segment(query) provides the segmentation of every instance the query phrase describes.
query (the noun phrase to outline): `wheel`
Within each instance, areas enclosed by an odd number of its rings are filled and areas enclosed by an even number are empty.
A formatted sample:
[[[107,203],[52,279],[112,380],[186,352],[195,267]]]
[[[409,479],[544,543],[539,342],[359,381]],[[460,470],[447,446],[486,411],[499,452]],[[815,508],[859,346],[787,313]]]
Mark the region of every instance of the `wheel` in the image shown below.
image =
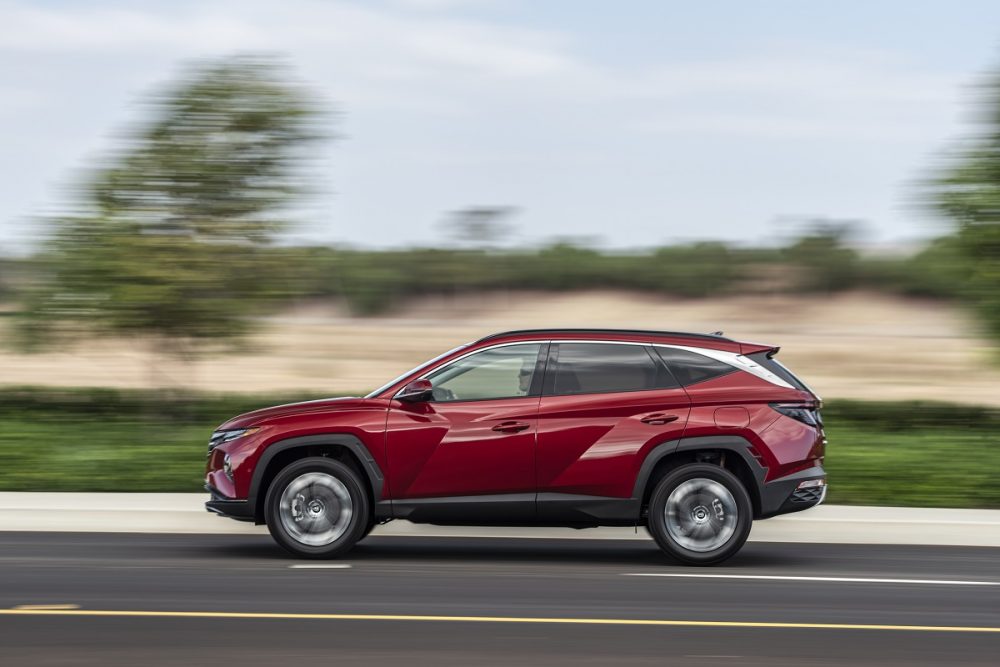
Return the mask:
[[[749,495],[739,479],[723,468],[708,464],[687,464],[668,473],[657,483],[650,500],[648,512],[648,528],[658,545],[665,553],[686,564],[705,565],[720,563],[737,553],[748,538],[752,523],[752,508]]]
[[[365,539],[372,531],[376,526],[378,522],[373,519],[371,519],[360,537],[358,541]]]
[[[367,493],[358,475],[349,467],[338,461],[323,457],[311,457],[293,462],[281,470],[268,489],[265,501],[265,521],[274,540],[294,555],[305,558],[333,558],[344,554],[363,536],[370,522],[371,510]]]

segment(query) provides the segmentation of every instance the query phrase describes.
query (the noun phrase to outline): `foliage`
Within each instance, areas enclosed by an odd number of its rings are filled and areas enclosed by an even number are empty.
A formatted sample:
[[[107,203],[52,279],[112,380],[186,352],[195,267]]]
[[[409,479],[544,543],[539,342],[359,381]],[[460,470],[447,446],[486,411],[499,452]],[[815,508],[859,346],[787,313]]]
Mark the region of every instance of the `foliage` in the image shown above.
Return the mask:
[[[798,270],[797,291],[830,293],[852,288],[858,284],[858,254],[844,244],[851,229],[847,225],[820,221],[813,224],[813,229],[784,249],[783,254]]]
[[[168,351],[183,354],[196,350],[199,340],[233,338],[245,332],[252,315],[271,297],[269,282],[257,278],[270,270],[271,254],[266,251],[275,234],[286,227],[279,213],[301,193],[300,165],[306,148],[317,138],[314,108],[301,90],[287,82],[287,73],[275,63],[259,58],[236,58],[201,66],[148,102],[149,121],[127,133],[123,145],[89,176],[77,213],[52,221],[53,232],[40,261],[40,283],[28,294],[21,330],[28,344],[41,342],[45,334],[72,333],[84,329],[158,338]]]
[[[932,194],[938,207],[954,220],[958,227],[957,240],[961,255],[968,267],[969,274],[965,293],[978,312],[988,331],[994,339],[1000,339],[1000,75],[995,75],[986,92],[987,105],[981,131],[977,137],[959,149],[953,167],[932,186]]]
[[[561,242],[536,249],[487,250],[480,248],[417,248],[397,250],[363,250],[323,247],[255,247],[242,250],[237,257],[220,260],[212,247],[204,262],[247,262],[245,269],[232,271],[238,284],[224,290],[221,278],[201,292],[190,289],[200,275],[216,276],[193,269],[187,273],[188,291],[182,305],[191,311],[173,319],[192,320],[201,310],[197,299],[205,299],[206,327],[217,323],[207,315],[221,312],[233,332],[246,324],[239,316],[254,313],[259,304],[247,298],[236,304],[227,296],[248,286],[239,284],[243,275],[252,275],[259,289],[272,301],[289,301],[299,298],[341,298],[358,317],[387,313],[413,295],[446,295],[499,290],[553,290],[612,289],[633,290],[682,298],[707,298],[726,294],[757,293],[765,276],[769,293],[832,293],[856,287],[905,296],[952,299],[964,296],[969,271],[953,236],[936,240],[913,256],[869,258],[813,235],[784,248],[733,248],[717,242],[658,247],[642,252],[610,252]],[[21,274],[42,275],[43,266],[17,268]],[[823,260],[824,247],[845,261]],[[196,253],[177,260],[179,266],[195,263]],[[225,313],[227,303],[238,307],[230,316]],[[221,271],[222,267],[210,266],[205,271]]]
[[[900,257],[859,259],[856,266],[856,282],[860,285],[869,286],[880,290],[911,297],[939,299],[964,299],[970,278],[969,266],[963,256],[957,237],[947,236],[933,240],[912,256]]]
[[[736,253],[720,243],[706,243],[661,248],[642,253],[610,253],[564,243],[558,243],[541,248],[501,251],[467,248],[436,249],[432,248],[374,251],[331,248],[279,248],[283,260],[274,264],[284,266],[282,277],[274,276],[274,282],[295,286],[290,290],[309,296],[344,298],[355,315],[371,315],[386,312],[409,296],[435,294],[447,295],[492,290],[566,290],[616,288],[640,290],[681,297],[703,297],[725,291],[739,279],[743,265]]]

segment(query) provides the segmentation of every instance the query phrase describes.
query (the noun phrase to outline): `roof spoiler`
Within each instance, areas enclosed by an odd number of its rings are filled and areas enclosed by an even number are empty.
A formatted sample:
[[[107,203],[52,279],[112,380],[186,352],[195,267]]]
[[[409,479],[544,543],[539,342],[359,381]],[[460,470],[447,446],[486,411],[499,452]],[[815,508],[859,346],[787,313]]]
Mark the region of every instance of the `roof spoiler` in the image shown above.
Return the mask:
[[[756,354],[754,353],[766,352],[768,358],[775,356],[779,351],[781,347],[765,344],[740,342],[740,353],[743,355]]]

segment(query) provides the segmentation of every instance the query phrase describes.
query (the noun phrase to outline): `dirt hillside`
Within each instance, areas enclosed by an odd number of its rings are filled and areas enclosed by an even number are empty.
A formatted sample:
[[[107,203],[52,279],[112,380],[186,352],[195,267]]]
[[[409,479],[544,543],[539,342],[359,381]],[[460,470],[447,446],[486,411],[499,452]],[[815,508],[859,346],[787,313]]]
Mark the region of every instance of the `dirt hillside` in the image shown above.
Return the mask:
[[[157,372],[174,382],[206,390],[252,392],[304,390],[317,393],[364,392],[451,347],[497,330],[554,326],[586,326],[686,330],[704,332],[723,330],[727,336],[782,345],[781,359],[825,396],[888,400],[915,398],[1000,405],[1000,365],[991,362],[989,345],[975,335],[975,326],[960,310],[939,304],[858,293],[833,297],[769,296],[684,301],[634,293],[589,292],[564,294],[510,293],[421,300],[386,318],[351,319],[335,306],[304,306],[265,321],[244,352],[211,356],[191,367],[160,363]],[[0,384],[143,387],[163,380],[151,377],[151,353],[135,341],[86,340],[69,349],[28,356],[11,353],[0,328]]]

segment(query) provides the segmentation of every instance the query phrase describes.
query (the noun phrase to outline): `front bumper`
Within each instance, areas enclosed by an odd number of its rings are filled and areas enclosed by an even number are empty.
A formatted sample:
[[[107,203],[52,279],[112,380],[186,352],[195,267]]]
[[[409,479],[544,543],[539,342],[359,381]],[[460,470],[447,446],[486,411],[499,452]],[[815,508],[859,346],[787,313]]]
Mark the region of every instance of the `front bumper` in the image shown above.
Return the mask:
[[[210,485],[206,484],[205,488],[209,493],[211,497],[205,504],[206,510],[221,516],[238,520],[251,522],[255,521],[255,511],[248,500],[232,499],[225,496],[216,489]]]
[[[800,511],[814,507],[822,503],[825,499],[827,490],[825,469],[818,465],[762,485],[761,494],[761,510],[759,518],[763,518]],[[804,489],[798,489],[801,483],[820,479],[824,484]]]

